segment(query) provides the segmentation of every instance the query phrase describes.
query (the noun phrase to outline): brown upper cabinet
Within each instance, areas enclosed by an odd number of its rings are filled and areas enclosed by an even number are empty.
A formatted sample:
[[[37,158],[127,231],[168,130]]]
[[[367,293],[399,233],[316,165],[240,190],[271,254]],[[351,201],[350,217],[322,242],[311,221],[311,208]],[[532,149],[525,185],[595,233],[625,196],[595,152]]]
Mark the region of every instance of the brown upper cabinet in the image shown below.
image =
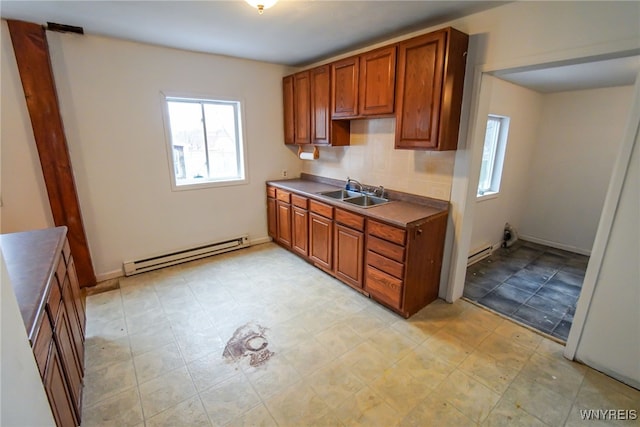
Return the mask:
[[[284,125],[284,140],[285,144],[294,144],[295,142],[294,106],[294,75],[283,77],[283,103]]]
[[[358,100],[359,78],[359,57],[355,56],[338,61],[331,64],[332,86],[331,92],[332,94],[332,113],[331,115],[333,119],[344,119],[358,117]]]
[[[467,35],[451,28],[441,30],[401,42],[398,46],[398,67],[396,93],[396,121],[395,148],[407,149],[455,150],[457,146],[468,39]]]
[[[375,50],[361,55],[360,60],[359,114],[362,116],[381,115],[393,114],[394,110],[395,81],[396,75],[396,45]]]
[[[380,115],[388,115],[394,112],[394,98],[396,63],[396,46],[392,45],[332,63],[331,67],[333,80],[332,91],[332,119],[349,119]]]
[[[457,146],[468,41],[468,35],[451,28],[441,30],[367,52],[285,77],[283,81],[285,144],[350,145],[350,119],[396,116],[395,148],[400,149],[455,150]]]
[[[310,70],[283,77],[284,134],[285,144],[345,145],[349,144],[350,123],[332,122],[330,118],[331,77],[329,64]]]
[[[294,101],[293,105],[294,115],[294,122],[295,144],[306,144],[311,142],[311,130],[310,113],[311,109],[310,100],[310,71],[304,71],[294,75]]]

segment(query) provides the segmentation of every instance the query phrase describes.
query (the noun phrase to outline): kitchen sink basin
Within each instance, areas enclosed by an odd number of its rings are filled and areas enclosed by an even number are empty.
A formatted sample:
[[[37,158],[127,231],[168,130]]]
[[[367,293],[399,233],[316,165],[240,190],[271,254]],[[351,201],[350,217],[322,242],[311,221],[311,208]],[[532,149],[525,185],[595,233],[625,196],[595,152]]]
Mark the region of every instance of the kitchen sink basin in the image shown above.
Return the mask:
[[[352,204],[361,207],[370,207],[387,203],[390,201],[384,198],[379,197],[370,195],[359,195],[361,196],[344,199],[343,202]]]
[[[338,200],[344,200],[349,198],[358,197],[362,196],[362,193],[357,192],[343,189],[339,190],[336,190],[318,193],[318,194]]]

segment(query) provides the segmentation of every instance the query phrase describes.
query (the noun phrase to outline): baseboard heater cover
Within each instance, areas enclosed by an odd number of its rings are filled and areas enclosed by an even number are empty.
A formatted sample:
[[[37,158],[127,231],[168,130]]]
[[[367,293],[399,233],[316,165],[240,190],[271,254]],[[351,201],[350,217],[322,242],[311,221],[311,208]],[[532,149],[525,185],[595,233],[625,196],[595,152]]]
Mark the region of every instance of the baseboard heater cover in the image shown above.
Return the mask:
[[[134,261],[126,262],[123,265],[125,276],[129,276],[158,269],[194,260],[199,259],[234,250],[244,248],[250,246],[248,235],[245,234],[231,239],[165,254]]]
[[[493,249],[491,245],[486,245],[488,246],[484,247],[468,257],[467,267],[478,262],[490,256],[492,252]]]

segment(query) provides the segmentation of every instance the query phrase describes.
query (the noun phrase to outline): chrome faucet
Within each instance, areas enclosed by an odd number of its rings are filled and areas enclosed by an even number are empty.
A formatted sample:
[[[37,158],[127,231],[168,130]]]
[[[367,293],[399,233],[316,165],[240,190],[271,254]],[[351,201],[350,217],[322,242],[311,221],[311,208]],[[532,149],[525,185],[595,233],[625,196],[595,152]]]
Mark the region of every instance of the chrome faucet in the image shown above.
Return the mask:
[[[374,195],[378,195],[379,197],[384,198],[384,191],[385,191],[383,186],[381,185],[372,190]]]
[[[346,189],[349,190],[352,188],[351,185],[352,183],[357,185],[359,188],[359,190],[357,191],[364,192],[364,186],[358,181],[349,177],[347,177],[346,185]]]

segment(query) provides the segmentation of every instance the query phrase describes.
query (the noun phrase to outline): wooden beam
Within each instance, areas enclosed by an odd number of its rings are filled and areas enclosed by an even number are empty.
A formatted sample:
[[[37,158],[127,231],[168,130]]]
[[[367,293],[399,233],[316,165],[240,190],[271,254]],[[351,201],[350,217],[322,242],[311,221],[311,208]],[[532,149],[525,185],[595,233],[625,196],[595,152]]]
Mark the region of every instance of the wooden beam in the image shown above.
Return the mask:
[[[83,287],[95,285],[96,281],[83,223],[66,139],[51,65],[45,29],[37,24],[13,20],[7,20],[8,26],[30,117],[54,221],[56,226],[64,225],[68,227],[68,237],[80,284]]]

